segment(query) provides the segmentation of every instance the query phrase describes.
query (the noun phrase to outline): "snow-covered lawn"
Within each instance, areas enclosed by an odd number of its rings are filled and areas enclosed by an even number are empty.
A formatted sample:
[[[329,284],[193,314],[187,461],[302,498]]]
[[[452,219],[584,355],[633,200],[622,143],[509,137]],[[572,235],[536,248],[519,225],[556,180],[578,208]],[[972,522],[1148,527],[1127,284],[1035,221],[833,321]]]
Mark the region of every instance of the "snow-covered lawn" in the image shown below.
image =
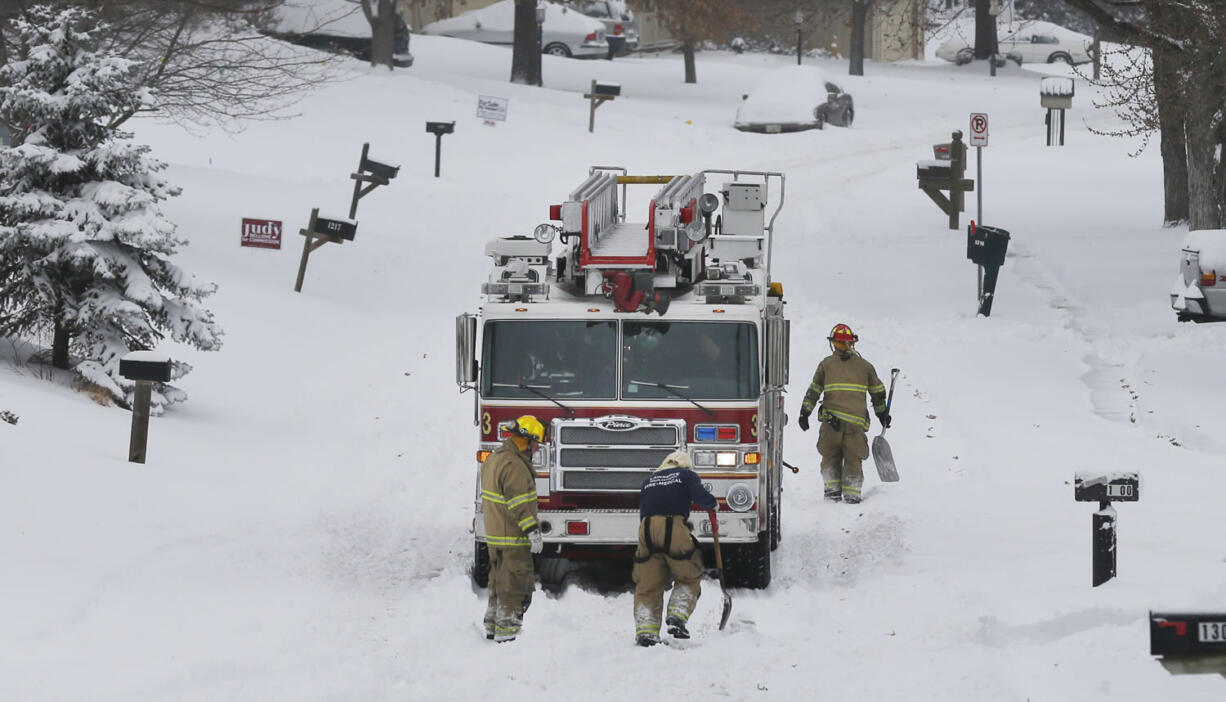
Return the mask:
[[[23,354],[0,365],[0,407],[21,419],[0,425],[0,700],[651,700],[676,698],[870,700],[1222,700],[1222,678],[1168,675],[1148,654],[1148,609],[1226,609],[1226,545],[1222,528],[1226,327],[1177,325],[1167,297],[1184,231],[1161,230],[1161,172],[1156,148],[1129,159],[1134,144],[1090,134],[1115,118],[1090,108],[1093,91],[1080,80],[1064,148],[1045,148],[1038,73],[1008,65],[992,79],[978,66],[868,64],[866,77],[847,77],[843,62],[815,61],[856,98],[855,127],[778,135],[741,134],[730,126],[741,96],[786,56],[700,54],[697,85],[683,85],[679,56],[584,62],[545,57],[545,90],[508,84],[509,50],[439,37],[413,37],[414,68],[390,73],[350,63],[350,80],[329,85],[299,105],[300,117],[200,139],[148,120],[134,129],[185,192],[165,207],[190,242],[178,262],[221,290],[207,301],[227,335],[220,353],[169,350],[196,368],[179,383],[191,398],[151,422],[147,465],[126,463],[130,415],[39,377]],[[468,581],[474,438],[471,398],[454,387],[453,316],[479,306],[487,238],[529,233],[597,163],[651,175],[720,167],[785,171],[788,199],[778,222],[774,278],[783,283],[793,324],[790,411],[795,414],[833,323],[850,323],[877,369],[902,368],[889,436],[903,481],[885,486],[869,475],[863,506],[823,504],[813,436],[789,427],[785,456],[803,470],[785,481],[783,538],[768,591],[737,591],[729,630],[716,631],[719,600],[712,582],[691,621],[697,637],[688,649],[634,648],[630,595],[571,588],[560,598],[537,594],[519,641],[496,647],[479,634],[484,595]],[[984,151],[983,219],[1014,234],[990,319],[975,317],[975,268],[965,258],[965,238],[915,186],[915,166],[976,111],[991,114],[991,146]],[[1090,588],[1090,505],[1072,501],[1075,472],[1139,470],[1145,480],[1140,502],[1119,506],[1119,579]],[[399,178],[361,200],[357,240],[313,253],[302,293],[292,291],[309,209],[346,212],[362,142],[402,166]],[[241,217],[284,220],[282,250],[239,248]],[[593,78],[622,84],[622,97],[601,107],[590,135],[583,92]],[[474,116],[478,94],[510,98],[508,121],[489,128]],[[423,121],[457,121],[443,143],[442,178],[432,178],[434,141]]]

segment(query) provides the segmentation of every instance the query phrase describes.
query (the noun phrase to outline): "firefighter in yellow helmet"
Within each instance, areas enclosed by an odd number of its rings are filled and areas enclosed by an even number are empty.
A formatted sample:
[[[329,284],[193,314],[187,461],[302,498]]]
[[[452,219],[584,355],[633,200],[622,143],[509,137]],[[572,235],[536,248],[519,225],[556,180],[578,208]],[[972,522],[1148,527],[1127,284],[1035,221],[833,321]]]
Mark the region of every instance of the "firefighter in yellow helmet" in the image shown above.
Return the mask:
[[[859,355],[853,346],[859,338],[847,324],[836,324],[828,337],[832,353],[820,362],[803,400],[799,423],[802,430],[808,431],[810,415],[821,400],[818,416],[820,427],[817,448],[820,455],[825,496],[827,500],[860,503],[863,478],[862,463],[869,455],[867,432],[870,426],[866,395],[871,397],[873,409],[883,427],[890,427],[891,418],[887,410],[885,388],[872,364]]]
[[[501,643],[514,640],[521,630],[523,616],[530,604],[535,585],[532,555],[542,552],[543,540],[537,521],[538,507],[532,458],[544,436],[544,427],[536,417],[524,414],[508,425],[510,435],[485,461],[480,469],[482,508],[485,536],[490,558],[489,595],[484,621],[486,637]]]

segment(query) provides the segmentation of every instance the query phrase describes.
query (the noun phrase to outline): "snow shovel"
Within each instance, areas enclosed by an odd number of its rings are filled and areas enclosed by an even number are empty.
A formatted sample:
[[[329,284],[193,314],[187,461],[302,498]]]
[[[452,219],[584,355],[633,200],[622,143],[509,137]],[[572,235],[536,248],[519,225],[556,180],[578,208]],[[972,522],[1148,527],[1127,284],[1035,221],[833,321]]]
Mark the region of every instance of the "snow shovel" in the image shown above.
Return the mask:
[[[723,599],[719,630],[723,631],[729,619],[732,607],[732,601],[725,584],[721,550],[719,541],[718,520],[714,509],[707,510],[712,528],[717,569]]]
[[[887,428],[883,427],[880,434],[872,440],[871,453],[878,472],[879,477],[882,482],[898,482],[899,477],[893,457],[891,447],[883,436]],[[900,369],[895,368],[891,370],[891,381],[887,399],[886,412],[888,413],[892,403],[895,381]]]

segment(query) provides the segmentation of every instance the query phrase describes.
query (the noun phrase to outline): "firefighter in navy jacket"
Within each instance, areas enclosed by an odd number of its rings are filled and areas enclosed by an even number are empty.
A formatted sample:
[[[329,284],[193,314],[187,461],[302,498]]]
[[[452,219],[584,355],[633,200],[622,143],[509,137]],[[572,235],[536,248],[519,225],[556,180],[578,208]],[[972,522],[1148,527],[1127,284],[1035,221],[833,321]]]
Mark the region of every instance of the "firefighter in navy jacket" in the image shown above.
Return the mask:
[[[636,586],[634,605],[637,645],[650,646],[659,642],[663,605],[663,591],[673,582],[667,610],[668,632],[676,638],[690,638],[686,625],[700,595],[700,581],[703,570],[702,556],[688,520],[692,503],[709,510],[715,508],[718,502],[702,485],[693,468],[689,455],[682,451],[670,453],[642,487],[639,500],[640,522],[633,575]]]

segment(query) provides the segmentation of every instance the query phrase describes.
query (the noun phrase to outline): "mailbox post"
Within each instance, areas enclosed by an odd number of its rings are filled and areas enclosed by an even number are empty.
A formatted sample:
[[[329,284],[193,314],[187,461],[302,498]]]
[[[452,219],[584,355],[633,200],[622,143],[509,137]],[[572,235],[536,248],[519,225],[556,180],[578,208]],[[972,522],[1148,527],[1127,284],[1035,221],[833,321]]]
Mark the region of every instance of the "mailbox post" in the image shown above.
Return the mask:
[[[1093,514],[1092,527],[1092,586],[1096,587],[1105,583],[1117,575],[1116,513],[1110,502],[1139,502],[1140,476],[1135,472],[1101,474],[1076,473],[1074,485],[1076,501],[1099,502],[1099,509]]]
[[[594,124],[595,112],[598,107],[605,102],[612,100],[620,95],[620,84],[602,84],[592,79],[589,93],[582,96],[590,101],[589,118],[589,133],[594,132]]]
[[[340,244],[346,240],[351,241],[355,238],[357,225],[356,215],[359,200],[380,185],[386,185],[399,174],[400,165],[369,156],[369,143],[363,143],[358,170],[349,176],[355,181],[348,217],[330,216],[319,216],[319,208],[313,208],[306,228],[298,232],[305,237],[303,250],[295,285],[295,292],[301,291],[310,254],[328,242]]]
[[[135,351],[124,355],[120,360],[120,372],[123,377],[136,381],[136,388],[133,409],[129,451],[129,462],[145,464],[146,455],[152,382],[169,382],[171,378],[171,360],[163,354],[151,351]]]
[[[436,151],[434,175],[437,179],[440,175],[441,147],[442,135],[454,133],[455,121],[451,122],[426,122],[426,132],[436,135]]]
[[[1043,77],[1040,83],[1040,90],[1041,106],[1047,108],[1045,121],[1047,128],[1047,146],[1064,146],[1064,136],[1065,110],[1071,108],[1075,89],[1074,79],[1065,77]]]
[[[980,270],[978,290],[978,298],[979,304],[978,313],[986,317],[990,316],[999,270],[1004,263],[1011,234],[1004,229],[976,224],[973,220],[967,227],[967,258],[978,265]]]
[[[965,206],[965,193],[974,191],[974,181],[964,178],[965,168],[966,148],[960,130],[952,132],[952,139],[948,146],[948,158],[916,162],[918,187],[928,195],[949,218],[949,229],[959,229],[959,215]],[[947,145],[938,145],[933,148],[938,150]],[[945,196],[941,191],[949,191],[949,197]]]

